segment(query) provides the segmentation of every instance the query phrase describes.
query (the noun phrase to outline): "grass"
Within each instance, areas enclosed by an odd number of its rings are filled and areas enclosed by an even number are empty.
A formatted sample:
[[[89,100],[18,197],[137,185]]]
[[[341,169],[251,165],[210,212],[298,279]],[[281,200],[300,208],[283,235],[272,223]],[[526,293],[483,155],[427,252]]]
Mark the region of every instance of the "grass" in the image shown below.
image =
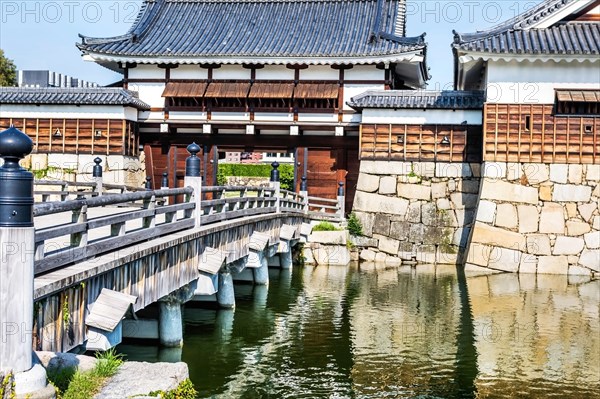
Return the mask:
[[[122,355],[115,353],[114,349],[105,352],[96,354],[97,361],[94,369],[84,372],[77,371],[75,368],[54,370],[48,372],[48,378],[57,389],[57,399],[88,399],[94,396],[102,387],[107,379],[115,374],[123,362]]]
[[[332,224],[333,223],[323,221],[318,224],[314,226],[313,225],[312,231],[335,231],[340,230]]]

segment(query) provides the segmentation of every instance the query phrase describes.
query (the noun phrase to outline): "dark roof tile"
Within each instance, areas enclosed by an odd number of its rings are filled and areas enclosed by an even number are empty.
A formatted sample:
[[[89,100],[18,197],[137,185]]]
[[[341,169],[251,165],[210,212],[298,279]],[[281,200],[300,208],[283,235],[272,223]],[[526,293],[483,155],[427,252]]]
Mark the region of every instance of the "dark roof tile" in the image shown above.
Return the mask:
[[[0,87],[0,104],[54,104],[77,105],[117,105],[130,106],[142,110],[150,109],[150,106],[139,99],[137,92],[116,88],[24,88]]]
[[[384,91],[368,91],[352,98],[348,103],[352,107],[356,109],[373,108],[416,109],[482,109],[485,98],[483,91],[460,91],[404,90],[386,90]]]

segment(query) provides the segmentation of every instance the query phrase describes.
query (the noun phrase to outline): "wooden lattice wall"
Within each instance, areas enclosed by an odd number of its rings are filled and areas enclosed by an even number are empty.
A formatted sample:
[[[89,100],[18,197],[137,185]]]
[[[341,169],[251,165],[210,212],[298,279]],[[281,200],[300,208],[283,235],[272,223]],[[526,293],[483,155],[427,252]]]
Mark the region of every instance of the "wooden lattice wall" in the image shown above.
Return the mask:
[[[360,130],[360,159],[365,160],[425,161],[454,162],[481,162],[482,135],[480,126],[458,125],[428,125],[384,124],[363,124]]]
[[[590,164],[600,163],[600,115],[594,116],[554,115],[554,105],[523,105],[501,104],[486,104],[484,110],[484,160],[495,162],[567,163]]]
[[[34,141],[34,152],[41,153],[66,153],[73,154],[138,155],[139,137],[137,133],[137,122],[120,119],[63,119],[55,118],[51,119],[45,118],[0,118],[0,130],[7,129],[11,124],[25,133]]]

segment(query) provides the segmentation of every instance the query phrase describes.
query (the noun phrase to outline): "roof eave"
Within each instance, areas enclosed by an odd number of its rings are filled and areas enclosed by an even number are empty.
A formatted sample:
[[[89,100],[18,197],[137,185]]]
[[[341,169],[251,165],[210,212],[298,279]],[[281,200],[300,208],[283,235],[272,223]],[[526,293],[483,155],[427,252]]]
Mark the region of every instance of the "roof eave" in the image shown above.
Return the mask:
[[[457,48],[455,59],[458,61],[459,66],[467,62],[479,60],[488,61],[512,61],[523,62],[527,61],[531,62],[538,61],[546,62],[550,61],[559,62],[600,62],[600,58],[599,54],[558,54],[536,53],[502,53],[480,52],[475,52]]]

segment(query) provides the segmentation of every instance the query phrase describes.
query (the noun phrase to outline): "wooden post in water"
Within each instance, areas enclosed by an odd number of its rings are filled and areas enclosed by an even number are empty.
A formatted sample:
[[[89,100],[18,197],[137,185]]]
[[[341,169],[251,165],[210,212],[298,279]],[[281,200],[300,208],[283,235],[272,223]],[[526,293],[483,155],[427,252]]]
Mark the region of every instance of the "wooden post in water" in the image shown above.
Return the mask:
[[[195,229],[201,226],[202,207],[201,205],[202,193],[201,195],[202,179],[200,173],[200,159],[196,155],[201,149],[196,143],[192,143],[186,148],[190,155],[186,160],[186,168],[184,182],[185,186],[192,187],[194,191],[190,200],[190,201],[195,203],[195,208],[193,214],[195,221]]]

